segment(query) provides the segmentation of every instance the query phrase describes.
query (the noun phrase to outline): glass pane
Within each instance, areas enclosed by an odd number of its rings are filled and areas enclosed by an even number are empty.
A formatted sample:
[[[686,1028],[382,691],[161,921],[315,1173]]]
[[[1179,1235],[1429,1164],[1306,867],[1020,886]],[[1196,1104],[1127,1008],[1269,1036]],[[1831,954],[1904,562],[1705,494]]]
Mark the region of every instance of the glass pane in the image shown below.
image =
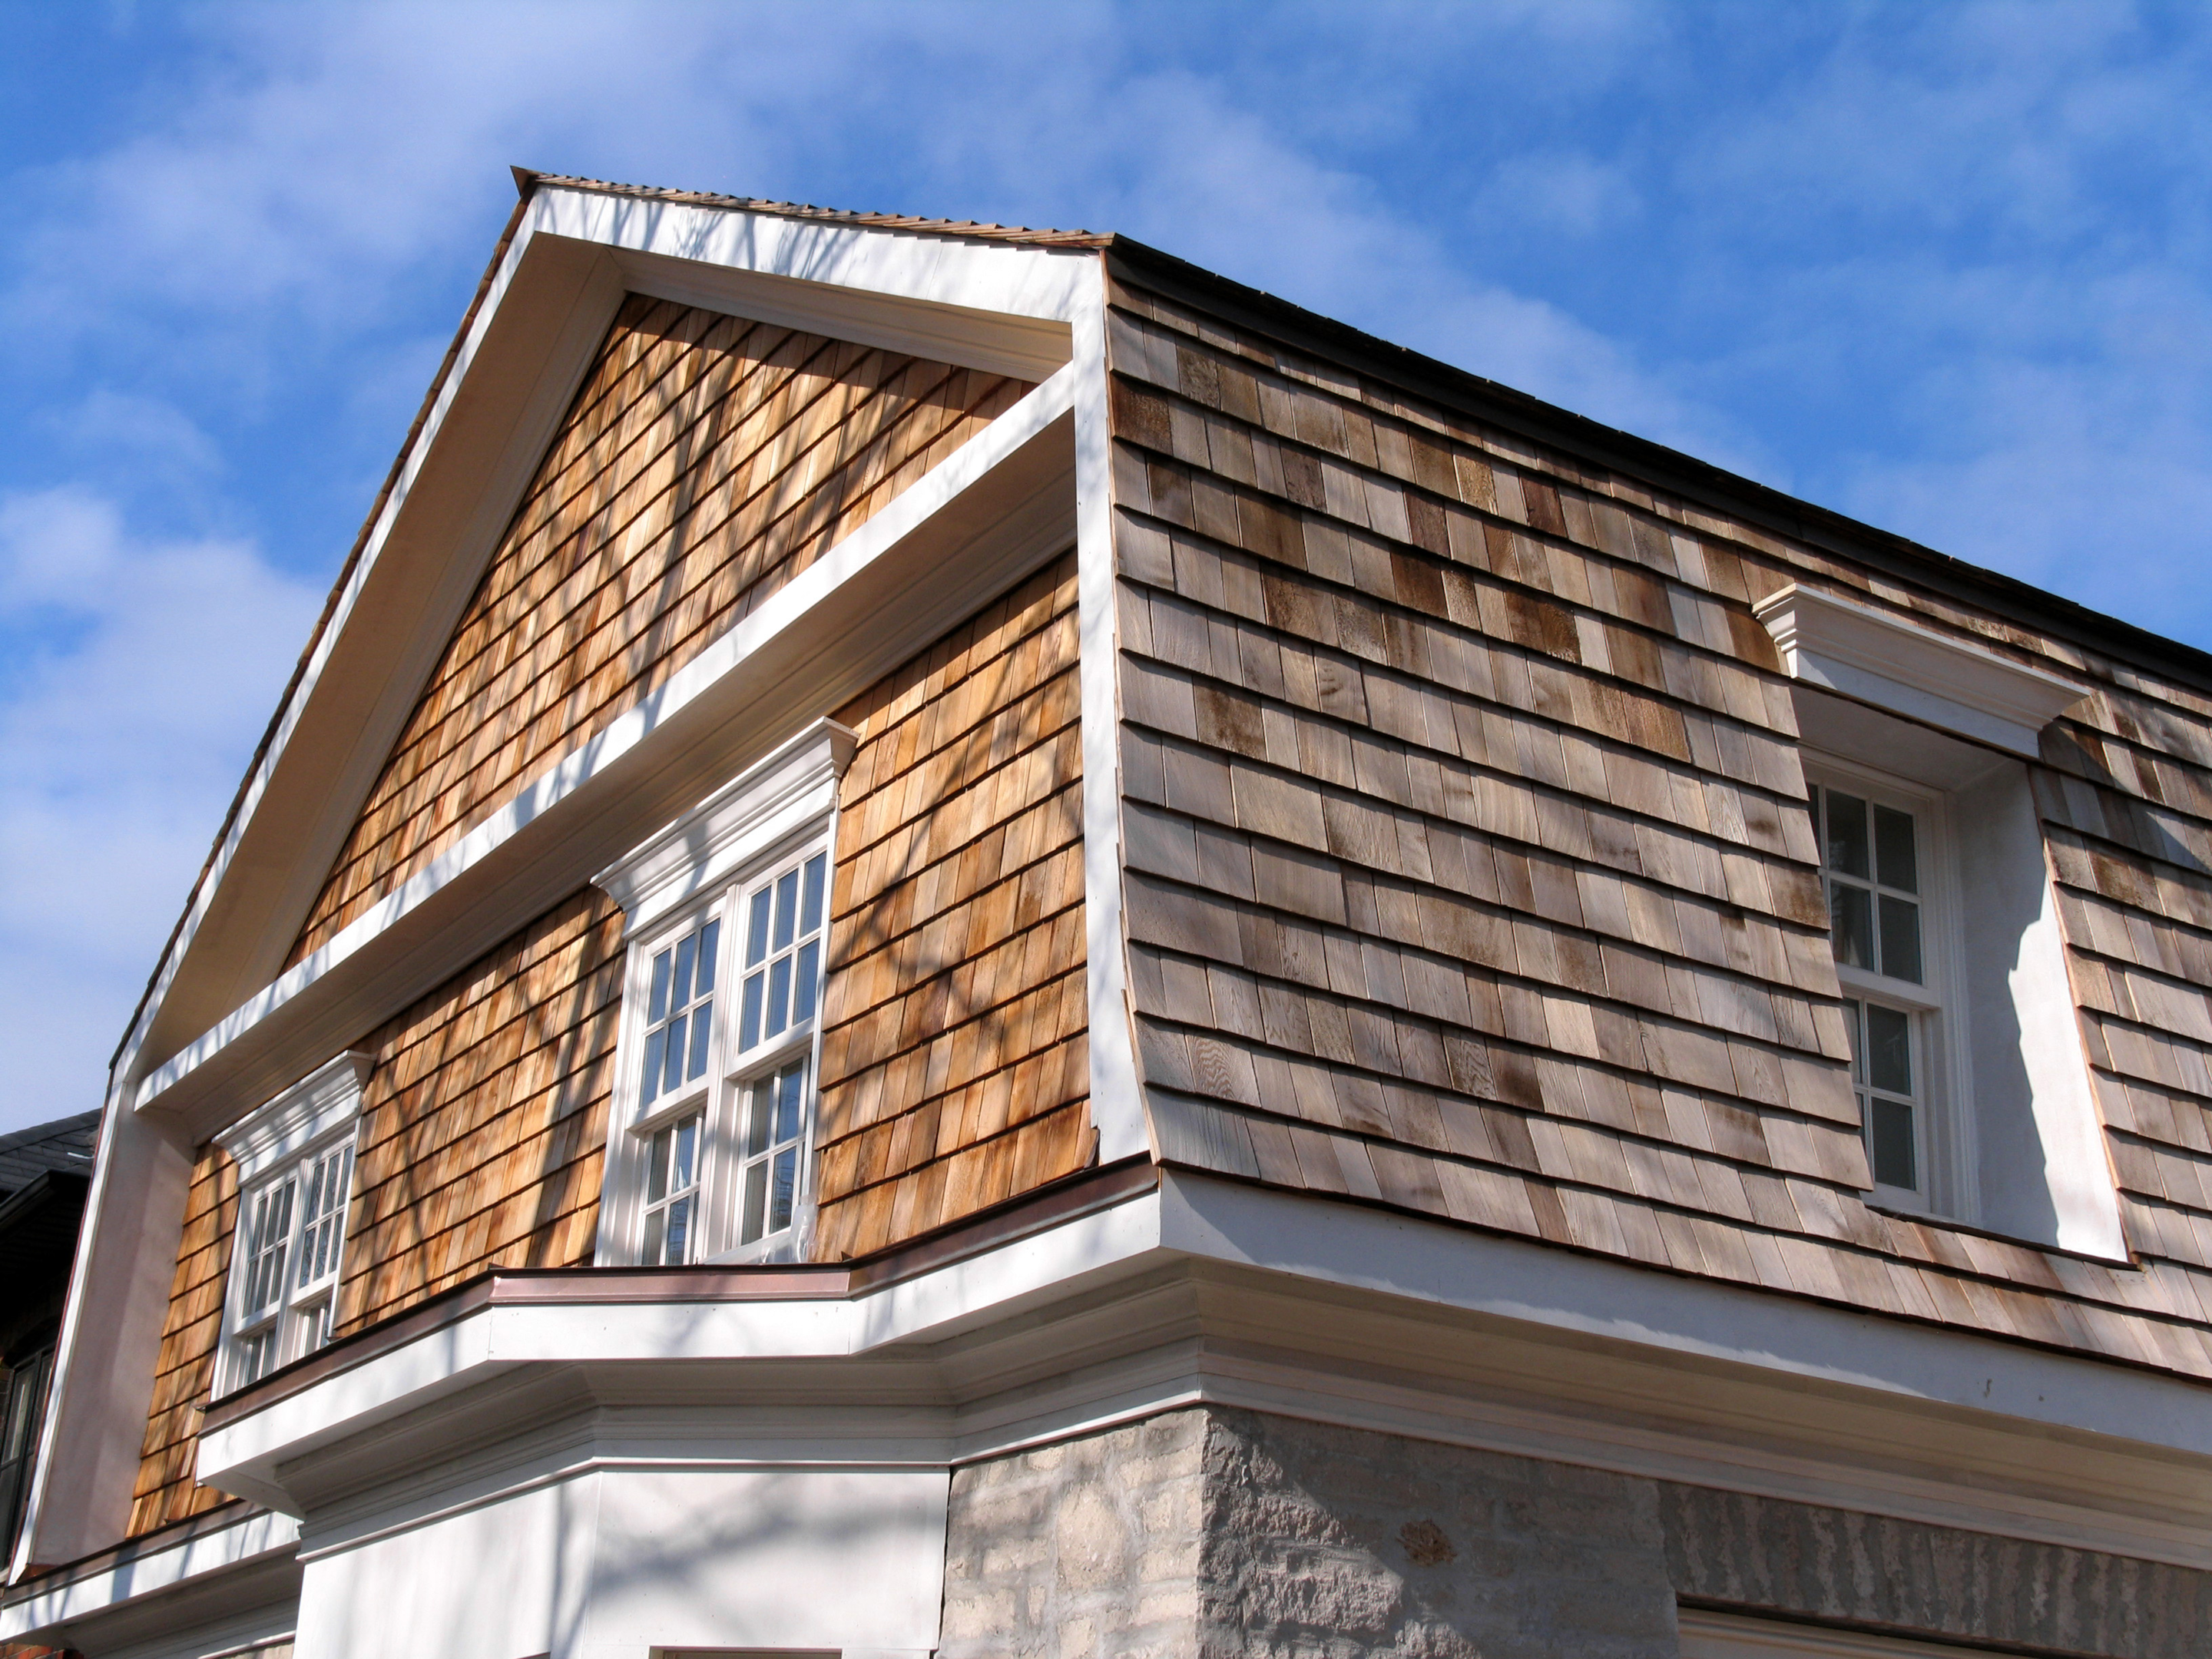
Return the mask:
[[[648,1202],[657,1202],[665,1198],[668,1190],[667,1164],[671,1139],[669,1130],[662,1129],[653,1136],[648,1151]]]
[[[748,1157],[756,1156],[766,1151],[772,1142],[774,1081],[770,1079],[755,1085],[750,1092],[750,1110],[745,1151]]]
[[[741,1026],[739,1045],[741,1049],[749,1049],[759,1041],[764,975],[757,972],[748,976],[744,983],[742,996]]]
[[[777,1074],[775,1083],[776,1095],[775,1140],[781,1142],[793,1139],[799,1132],[799,1111],[805,1074],[805,1066],[796,1066]]]
[[[764,1231],[767,1165],[764,1161],[752,1165],[747,1171],[743,1205],[741,1242],[747,1244],[758,1241]]]
[[[1919,907],[1915,902],[1884,894],[1879,897],[1881,973],[1917,984],[1923,981]]]
[[[1863,799],[1831,790],[1825,792],[1827,823],[1826,860],[1830,868],[1862,878],[1870,875],[1866,804]]]
[[[653,1030],[647,1036],[641,1084],[641,1102],[648,1104],[659,1093],[665,1049],[668,1034],[665,1027]]]
[[[768,1005],[765,1035],[773,1036],[786,1028],[792,957],[783,957],[773,962],[769,971]]]
[[[802,936],[817,931],[821,926],[826,872],[826,856],[817,854],[805,866],[804,896],[799,932]]]
[[[1860,1002],[1847,999],[1843,1002],[1851,1054],[1853,1081],[1862,1085],[1865,1082],[1863,1013]]]
[[[1836,960],[1839,964],[1873,969],[1875,963],[1871,896],[1867,890],[1832,880],[1829,895],[1832,940]]]
[[[718,919],[708,922],[699,934],[698,956],[695,994],[702,998],[711,994],[714,987],[718,953],[720,922]]]
[[[643,1258],[644,1265],[660,1265],[665,1212],[654,1211],[647,1218]]]
[[[691,981],[697,942],[696,936],[686,936],[677,946],[673,983],[671,1001],[672,1006],[681,1008],[690,1002],[691,996]]]
[[[1917,862],[1913,818],[1907,813],[1876,804],[1873,810],[1877,878],[1882,884],[1910,892],[1917,892]]]
[[[796,1149],[787,1149],[775,1157],[769,1232],[781,1231],[790,1224],[795,1188]]]
[[[1866,1008],[1868,1035],[1867,1076],[1873,1087],[1901,1094],[1913,1093],[1910,1041],[1911,1020],[1907,1013],[1871,1003]]]
[[[700,1121],[696,1116],[684,1120],[676,1129],[673,1167],[669,1185],[672,1190],[680,1190],[692,1185],[697,1134]]]
[[[656,954],[653,965],[648,1015],[649,1021],[656,1023],[663,1019],[667,1012],[667,1001],[672,953],[667,950]]]
[[[795,954],[796,965],[791,1024],[794,1026],[802,1026],[811,1020],[814,1014],[818,979],[819,940],[811,940]]]
[[[1910,1189],[1917,1189],[1911,1107],[1877,1097],[1871,1102],[1870,1141],[1874,1178],[1881,1184]]]
[[[797,917],[799,872],[793,870],[781,877],[776,884],[774,948],[779,951],[787,948],[793,940]]]
[[[685,1024],[683,1017],[679,1016],[668,1025],[668,1042],[663,1074],[662,1091],[672,1091],[683,1083],[685,1055],[684,1045]]]
[[[706,1069],[712,1017],[712,1001],[703,1001],[692,1014],[688,1078],[695,1080],[703,1075]]]
[[[686,1261],[690,1214],[694,1200],[688,1196],[669,1205],[667,1212],[666,1238],[663,1259],[668,1264],[679,1264]]]
[[[746,962],[748,967],[757,965],[767,954],[771,890],[764,887],[752,896],[748,924],[748,943]]]

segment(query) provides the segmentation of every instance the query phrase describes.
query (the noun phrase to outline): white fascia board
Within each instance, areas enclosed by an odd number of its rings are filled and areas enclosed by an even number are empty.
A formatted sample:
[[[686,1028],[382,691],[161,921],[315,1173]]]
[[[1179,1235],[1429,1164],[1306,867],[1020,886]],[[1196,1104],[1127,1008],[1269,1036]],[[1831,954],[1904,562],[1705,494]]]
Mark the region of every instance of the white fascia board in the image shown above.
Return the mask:
[[[216,1529],[196,1533],[178,1542],[165,1545],[157,1538],[143,1550],[124,1550],[91,1572],[57,1575],[54,1582],[0,1604],[0,1644],[21,1640],[27,1635],[162,1594],[185,1583],[295,1547],[301,1533],[295,1518],[264,1510]]]
[[[1097,284],[1096,252],[976,242],[942,234],[856,228],[708,205],[672,204],[557,186],[540,186],[526,219],[530,234],[564,236],[614,251],[629,286],[662,297],[1035,380],[1068,362],[1068,327]],[[827,289],[849,290],[850,302],[831,305]]]
[[[2056,674],[2014,661],[1956,637],[1802,584],[1792,583],[1754,605],[1754,613],[1773,637],[1791,677],[2030,757],[2039,755],[2039,733],[2051,720],[2088,694],[2088,690]]]
[[[859,1297],[830,1296],[769,1300],[498,1304],[478,1309],[200,1437],[197,1474],[200,1482],[280,1506],[290,1502],[276,1477],[278,1464],[524,1366],[621,1362],[836,1358],[899,1342],[950,1336],[975,1323],[1008,1317],[1091,1279],[1131,1272],[1158,1245],[1158,1193],[1150,1192]]]
[[[1678,1275],[1516,1239],[1482,1236],[1478,1271],[1470,1258],[1471,1234],[1449,1225],[1352,1205],[1290,1202],[1266,1189],[1169,1170],[1162,1176],[1161,1248],[1693,1358],[1777,1373],[1929,1407],[2000,1416],[2212,1458],[2212,1388],[2183,1378],[2044,1351],[1979,1335]]]
[[[731,209],[678,206],[547,185],[534,196],[414,442],[404,453],[392,488],[242,799],[236,818],[195,891],[116,1069],[125,1079],[133,1075],[138,1050],[249,829],[291,738],[410,501],[414,488],[459,401],[470,392],[469,374],[538,238],[560,238],[607,258],[576,302],[576,325],[595,348],[626,277],[653,289],[690,284],[693,302],[725,308],[748,303],[781,310],[792,324],[910,350],[933,349],[952,361],[994,356],[1012,360],[1002,371],[1040,379],[1067,361],[1070,320],[1097,303],[1098,263],[1093,252],[964,242],[949,237],[826,225]],[[540,400],[565,408],[574,368]],[[511,502],[491,502],[486,519],[503,526]]]
[[[1103,276],[1088,288],[1074,332],[1077,410],[1076,445],[1080,722],[1091,1111],[1102,1164],[1151,1152],[1151,1133],[1139,1087],[1127,979],[1121,816],[1120,666]]]
[[[277,1014],[342,964],[513,842],[520,833],[591,787],[776,638],[797,627],[847,582],[896,549],[923,524],[1070,413],[1073,373],[1065,368],[1032,392],[678,672],[661,688],[517,793],[514,799],[312,954],[145,1079],[133,1103],[141,1112],[155,1107],[198,1069]]]

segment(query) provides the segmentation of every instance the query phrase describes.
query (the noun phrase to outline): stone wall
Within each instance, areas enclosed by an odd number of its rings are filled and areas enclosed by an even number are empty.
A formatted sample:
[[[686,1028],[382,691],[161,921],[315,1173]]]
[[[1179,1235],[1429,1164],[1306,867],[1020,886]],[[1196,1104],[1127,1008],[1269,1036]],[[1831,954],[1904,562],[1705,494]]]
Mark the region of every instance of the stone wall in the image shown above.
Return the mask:
[[[2212,1629],[2212,1573],[1235,1410],[1194,1407],[1100,1435],[964,1468],[953,1477],[943,1659],[1675,1659],[1677,1601],[1742,1613],[2089,1659],[2185,1659]]]
[[[1135,1425],[955,1469],[951,1483],[941,1659],[1194,1659],[1198,1651],[1197,1583],[1208,1413],[1193,1409],[1166,1414]]]

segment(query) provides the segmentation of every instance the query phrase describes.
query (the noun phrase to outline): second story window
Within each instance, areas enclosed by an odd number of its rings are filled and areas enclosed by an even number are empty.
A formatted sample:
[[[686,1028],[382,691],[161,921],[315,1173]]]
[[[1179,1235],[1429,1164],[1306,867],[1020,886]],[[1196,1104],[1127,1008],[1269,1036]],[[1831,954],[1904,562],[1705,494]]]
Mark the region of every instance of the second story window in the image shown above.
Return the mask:
[[[1852,1075],[1875,1186],[1918,1203],[1931,1202],[1933,1165],[1941,1162],[1937,1056],[1943,1002],[1927,873],[1932,867],[1933,804],[1867,778],[1838,775],[1814,783],[1810,795],[1830,915],[1831,933],[1852,1050]]]
[[[850,750],[850,735],[827,721],[730,785],[599,878],[633,919],[614,1127],[610,1135],[598,1257],[602,1263],[672,1266],[699,1261],[788,1259],[801,1252],[809,1213],[816,1044],[827,944],[831,863],[829,844],[837,774]]]
[[[217,1137],[239,1166],[240,1195],[226,1311],[221,1392],[244,1387],[328,1342],[335,1327],[361,1086],[368,1068],[363,1056],[343,1055]]]

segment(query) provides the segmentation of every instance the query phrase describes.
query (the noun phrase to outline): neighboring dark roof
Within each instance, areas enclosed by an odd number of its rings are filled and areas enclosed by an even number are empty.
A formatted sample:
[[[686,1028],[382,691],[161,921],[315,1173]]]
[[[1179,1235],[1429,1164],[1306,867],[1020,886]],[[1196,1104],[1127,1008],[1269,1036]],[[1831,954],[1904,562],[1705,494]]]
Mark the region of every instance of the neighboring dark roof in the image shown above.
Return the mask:
[[[97,1109],[0,1136],[0,1197],[18,1191],[47,1171],[89,1176],[100,1115]]]

